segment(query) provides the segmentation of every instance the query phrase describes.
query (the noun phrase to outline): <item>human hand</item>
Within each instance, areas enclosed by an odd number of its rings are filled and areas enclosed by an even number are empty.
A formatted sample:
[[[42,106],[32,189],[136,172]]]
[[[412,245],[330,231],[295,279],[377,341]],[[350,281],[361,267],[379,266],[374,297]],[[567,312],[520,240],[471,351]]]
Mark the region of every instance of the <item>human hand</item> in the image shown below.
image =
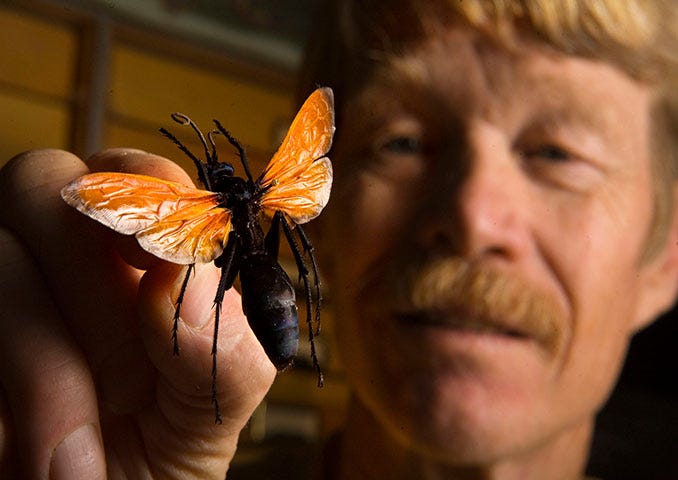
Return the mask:
[[[223,304],[219,343],[217,388],[224,424],[215,426],[211,392],[211,353],[214,311],[213,301],[220,272],[212,265],[199,265],[187,288],[179,325],[180,356],[172,355],[171,322],[186,267],[163,262],[140,249],[134,238],[120,236],[65,205],[58,192],[69,181],[91,171],[119,171],[140,173],[190,184],[188,174],[168,160],[136,150],[109,150],[91,158],[86,165],[73,155],[57,150],[32,151],[12,159],[0,172],[0,410],[0,472],[31,478],[223,478],[235,451],[239,433],[272,384],[276,371],[249,327],[241,309],[240,296],[233,290],[227,292]]]

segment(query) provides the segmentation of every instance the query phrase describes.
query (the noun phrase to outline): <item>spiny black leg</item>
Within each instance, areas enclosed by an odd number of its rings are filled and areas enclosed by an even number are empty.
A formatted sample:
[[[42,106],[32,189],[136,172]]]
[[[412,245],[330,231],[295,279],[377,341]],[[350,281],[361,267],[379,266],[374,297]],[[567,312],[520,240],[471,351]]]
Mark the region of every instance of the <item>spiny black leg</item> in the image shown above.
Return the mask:
[[[215,423],[222,424],[222,419],[218,402],[216,382],[217,382],[217,349],[218,329],[220,318],[221,309],[224,293],[227,290],[226,285],[226,273],[222,268],[222,272],[215,299],[215,319],[212,352],[212,375],[211,400],[215,407]]]
[[[313,272],[315,288],[316,290],[316,302],[315,317],[316,329],[315,334],[320,335],[320,314],[322,302],[321,285],[316,259],[314,253],[314,248],[301,226],[297,224],[296,229],[305,252],[307,253],[310,260]]]
[[[232,287],[237,271],[234,261],[236,250],[236,237],[232,230],[223,254],[214,262],[221,268],[221,274],[214,302],[215,308],[215,318],[212,351],[212,402],[215,406],[215,423],[221,424],[222,420],[217,395],[217,388],[216,384],[217,378],[217,359],[218,333],[221,310],[223,299],[226,291]]]
[[[306,298],[306,320],[308,327],[312,361],[318,376],[318,386],[321,387],[324,385],[324,378],[319,364],[315,347],[314,336],[314,331],[311,319],[312,313],[312,292],[309,281],[309,272],[306,266],[301,252],[295,240],[291,229],[284,217],[280,212],[276,212],[276,216],[280,217],[280,222],[295,259],[299,273],[303,281]]]
[[[178,336],[178,322],[180,315],[180,310],[191,274],[194,270],[195,264],[190,264],[187,269],[186,274],[184,278],[176,304],[175,312],[173,320],[173,328],[172,332],[173,346],[173,351],[174,355],[179,355]]]
[[[218,129],[227,139],[232,146],[237,150],[247,177],[248,181],[253,185],[254,183],[249,166],[244,148],[242,146],[221,124],[218,120],[213,120]]]

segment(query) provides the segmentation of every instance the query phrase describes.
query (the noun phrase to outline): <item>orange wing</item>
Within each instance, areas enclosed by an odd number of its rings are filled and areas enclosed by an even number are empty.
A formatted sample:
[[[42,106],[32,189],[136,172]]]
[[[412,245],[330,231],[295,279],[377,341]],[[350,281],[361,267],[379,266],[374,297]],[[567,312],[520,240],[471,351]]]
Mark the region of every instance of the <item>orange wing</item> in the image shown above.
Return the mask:
[[[261,180],[261,186],[268,189],[262,199],[262,209],[271,218],[277,210],[281,211],[296,224],[301,224],[309,221],[318,216],[329,200],[333,176],[331,161],[325,156],[331,147],[334,130],[334,105],[332,89],[321,88],[314,91],[301,107],[280,147],[265,170]]]
[[[212,192],[200,190],[177,183],[143,175],[115,173],[96,173],[83,176],[66,185],[61,192],[62,199],[81,212],[120,233],[135,235],[143,249],[162,259],[179,264],[205,263],[213,260],[221,254],[231,228],[231,213],[219,205],[219,194]]]

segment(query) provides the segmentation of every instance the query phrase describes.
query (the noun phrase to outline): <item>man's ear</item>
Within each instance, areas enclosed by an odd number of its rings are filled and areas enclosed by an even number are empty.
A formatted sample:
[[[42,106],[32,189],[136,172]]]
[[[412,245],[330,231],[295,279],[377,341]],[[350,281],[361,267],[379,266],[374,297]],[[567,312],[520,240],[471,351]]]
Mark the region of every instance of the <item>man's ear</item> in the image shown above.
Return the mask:
[[[678,291],[678,183],[674,183],[673,194],[673,207],[671,220],[664,243],[657,255],[641,267],[641,273],[642,289],[633,330],[637,331],[648,325],[660,315],[671,308],[675,302]]]

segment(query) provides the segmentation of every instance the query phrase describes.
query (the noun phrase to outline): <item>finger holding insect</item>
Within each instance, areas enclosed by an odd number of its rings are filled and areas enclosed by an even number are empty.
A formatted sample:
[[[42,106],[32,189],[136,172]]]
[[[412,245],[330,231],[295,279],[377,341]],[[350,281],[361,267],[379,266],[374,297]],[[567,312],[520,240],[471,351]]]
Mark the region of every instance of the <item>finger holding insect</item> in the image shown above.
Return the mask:
[[[143,325],[143,334],[157,339],[157,343],[149,346],[149,351],[162,373],[173,381],[175,387],[192,396],[204,395],[209,399],[211,377],[205,373],[211,370],[211,354],[214,316],[215,312],[213,301],[220,274],[219,269],[212,264],[197,264],[189,282],[181,309],[181,320],[179,324],[180,352],[178,359],[168,347],[168,320],[172,318],[180,288],[180,281],[183,277],[184,267],[167,263],[146,273],[142,279],[140,287],[139,306],[147,322]],[[225,293],[221,309],[221,328],[219,332],[219,362],[224,368],[219,371],[219,382],[228,389],[223,394],[237,396],[240,389],[265,392],[272,382],[276,372],[253,333],[242,311],[240,295],[233,288]],[[213,407],[207,402],[197,402],[212,420],[214,416]],[[202,384],[199,392],[195,389],[197,383]]]
[[[169,421],[158,409],[173,395],[157,393],[166,387],[173,393],[172,380],[158,374],[148,357],[141,335],[137,313],[137,296],[140,272],[124,263],[112,246],[110,231],[73,211],[60,199],[59,190],[65,184],[88,171],[86,165],[69,153],[57,151],[35,151],[12,160],[0,175],[0,222],[12,230],[15,237],[25,244],[28,257],[36,259],[37,269],[43,276],[48,298],[55,299],[54,309],[63,317],[66,340],[78,345],[85,370],[91,366],[91,385],[97,385],[105,447],[114,452],[127,452],[132,444],[143,448],[141,455],[113,455],[108,466],[115,471],[123,470],[140,475],[148,470],[149,452],[153,452],[154,471],[164,473],[166,478],[190,473],[201,478],[221,478],[235,448],[239,431],[253,409],[246,398],[247,409],[234,408],[235,416],[224,416],[231,428],[219,430],[213,427],[213,409],[198,412],[199,422],[193,422],[190,407],[173,409],[179,416]],[[68,422],[93,409],[83,407],[82,402],[91,399],[88,404],[96,410],[97,400],[93,393],[83,394],[76,389],[71,390],[78,397],[71,403],[78,411],[52,407],[67,397],[54,370],[46,369],[42,375],[32,374],[28,368],[22,370],[37,389],[52,385],[58,387],[45,405],[58,425],[68,427]],[[22,342],[11,342],[26,358],[58,365],[78,365],[69,354],[70,361],[57,361],[45,351],[22,348]],[[156,345],[171,352],[169,334],[171,315],[164,318],[165,331],[157,335]],[[43,418],[35,414],[40,402],[23,403],[26,421]],[[10,341],[26,329],[31,323],[17,322],[3,338]],[[45,447],[43,457],[49,459],[55,439],[42,442]],[[42,314],[45,325],[58,330],[55,317]],[[24,289],[30,298],[38,293],[38,282],[30,282],[31,288]],[[272,375],[260,387],[249,391],[265,391],[272,380]],[[212,305],[201,298],[196,303],[207,309]],[[50,341],[57,341],[59,336],[54,333],[46,336]],[[29,306],[36,309],[39,304],[37,295]],[[61,430],[51,428],[43,431],[57,435]],[[170,284],[174,279],[165,272],[162,276]],[[28,432],[33,432],[25,421],[21,426]],[[186,349],[189,353],[191,342],[187,335]],[[189,305],[185,313],[188,319],[192,316]],[[2,362],[8,369],[16,362]],[[197,380],[205,382],[204,370]],[[208,347],[202,357],[210,358]],[[30,314],[28,307],[19,310]],[[160,268],[168,264],[157,262]],[[221,440],[210,442],[213,436]],[[137,415],[119,415],[126,412]]]
[[[149,352],[162,377],[158,384],[157,415],[148,415],[146,426],[160,432],[162,437],[178,442],[198,456],[208,454],[206,447],[222,452],[223,468],[235,451],[238,435],[272,384],[276,371],[250,328],[242,311],[239,294],[233,289],[228,290],[221,305],[221,326],[218,342],[218,360],[219,364],[217,380],[218,398],[223,414],[223,425],[214,425],[214,406],[210,403],[212,378],[207,372],[211,370],[214,320],[214,295],[220,272],[213,264],[198,264],[189,282],[181,309],[181,317],[178,327],[180,356],[173,355],[170,345],[168,322],[173,316],[185,267],[166,263],[146,272],[142,279],[139,292],[139,308],[144,319],[141,330]],[[190,433],[197,438],[210,441],[187,445],[185,436],[177,437],[176,431]],[[165,457],[167,446],[163,445],[160,449],[151,451],[150,459]]]
[[[136,326],[136,292],[140,274],[121,260],[112,243],[110,232],[72,211],[62,200],[59,193],[64,184],[88,171],[87,166],[79,159],[70,153],[54,150],[39,150],[26,153],[11,160],[0,174],[0,222],[17,236],[36,260],[47,287],[75,340],[88,358],[100,390],[101,399],[113,410],[125,410],[137,408],[148,399],[148,379],[152,377],[152,368],[146,357]],[[129,375],[121,376],[119,372],[129,370]]]
[[[222,323],[219,339],[218,399],[225,414],[222,428],[214,429],[214,409],[209,400],[212,393],[211,376],[204,374],[211,370],[214,323],[214,299],[220,273],[213,264],[197,264],[188,284],[181,306],[181,317],[177,324],[180,355],[174,356],[169,336],[170,323],[174,315],[187,267],[159,261],[144,274],[140,284],[138,302],[142,320],[140,329],[150,356],[161,375],[157,391],[157,407],[159,411],[144,417],[145,427],[161,433],[158,437],[181,442],[182,446],[187,447],[186,437],[176,438],[176,431],[191,431],[198,438],[208,435],[210,445],[222,452],[234,452],[239,432],[272,384],[276,372],[243,316],[239,295],[233,289],[227,291],[221,305]],[[174,164],[155,156],[134,152],[124,157],[119,156],[114,152],[91,158],[91,169],[99,171],[149,174],[186,185],[191,183],[189,177]],[[165,445],[148,455],[152,459],[164,459],[172,450]],[[197,444],[195,452],[198,456],[206,454],[204,444]],[[231,455],[219,456],[227,461]]]

